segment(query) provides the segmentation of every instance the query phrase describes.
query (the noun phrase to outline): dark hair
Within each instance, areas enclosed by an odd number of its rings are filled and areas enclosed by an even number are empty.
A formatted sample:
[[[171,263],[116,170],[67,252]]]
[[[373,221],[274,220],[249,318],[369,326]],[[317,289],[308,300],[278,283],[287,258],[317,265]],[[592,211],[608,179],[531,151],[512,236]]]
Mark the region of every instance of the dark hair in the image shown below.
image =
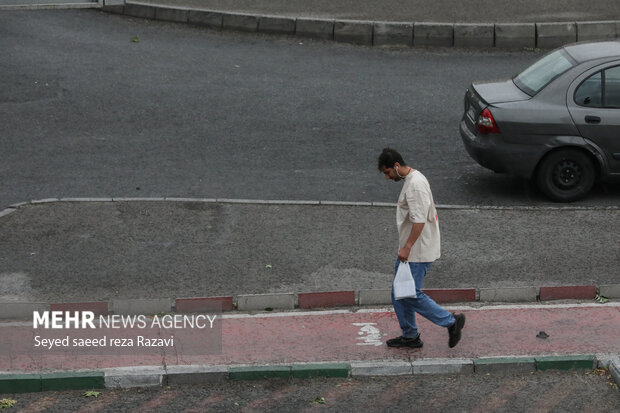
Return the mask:
[[[390,148],[384,148],[378,159],[378,169],[381,170],[385,167],[386,168],[393,168],[395,163],[398,162],[401,166],[405,166],[406,164],[403,159],[401,155],[395,150]]]

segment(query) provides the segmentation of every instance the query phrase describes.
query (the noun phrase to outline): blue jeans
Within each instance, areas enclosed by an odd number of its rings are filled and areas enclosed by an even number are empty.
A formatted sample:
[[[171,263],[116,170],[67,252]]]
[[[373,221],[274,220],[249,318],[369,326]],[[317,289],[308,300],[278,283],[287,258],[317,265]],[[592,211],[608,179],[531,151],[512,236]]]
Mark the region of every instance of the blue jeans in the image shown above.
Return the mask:
[[[416,298],[407,298],[399,300],[394,299],[393,288],[392,291],[392,303],[402,332],[402,336],[408,338],[415,338],[419,336],[418,330],[415,317],[415,313],[419,314],[436,324],[443,327],[448,327],[454,324],[455,320],[454,316],[440,306],[423,292],[421,291],[426,274],[430,268],[432,263],[427,263],[409,262],[410,268],[416,284]],[[395,275],[400,262],[397,258],[395,269]]]

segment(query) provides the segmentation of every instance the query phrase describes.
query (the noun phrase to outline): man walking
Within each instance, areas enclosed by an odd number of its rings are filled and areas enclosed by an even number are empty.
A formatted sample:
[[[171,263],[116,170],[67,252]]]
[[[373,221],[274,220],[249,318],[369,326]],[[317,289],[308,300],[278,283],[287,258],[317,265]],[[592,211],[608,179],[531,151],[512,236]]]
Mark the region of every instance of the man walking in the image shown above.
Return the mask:
[[[402,336],[386,341],[389,347],[400,347],[421,348],[423,344],[416,324],[415,313],[419,314],[438,325],[449,329],[449,347],[457,346],[465,323],[465,314],[452,315],[421,291],[424,279],[433,261],[440,257],[440,237],[438,219],[429,183],[422,173],[406,165],[401,155],[393,149],[385,148],[379,157],[378,167],[385,177],[396,182],[403,180],[404,182],[397,204],[397,226],[399,234],[399,247],[396,271],[400,262],[408,262],[416,285],[416,298],[407,298],[396,300],[392,290],[392,302],[402,332]]]

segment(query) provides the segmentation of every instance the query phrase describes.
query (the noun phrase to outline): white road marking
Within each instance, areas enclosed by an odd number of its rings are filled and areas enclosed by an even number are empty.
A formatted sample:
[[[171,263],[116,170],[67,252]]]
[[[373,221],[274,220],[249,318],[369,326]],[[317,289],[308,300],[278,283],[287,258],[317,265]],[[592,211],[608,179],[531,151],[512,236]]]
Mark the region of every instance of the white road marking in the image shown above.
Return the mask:
[[[368,345],[379,346],[383,346],[382,338],[380,330],[376,327],[376,323],[352,323],[352,325],[361,327],[358,333],[360,337],[356,337],[357,340],[362,340],[362,342],[355,343],[357,345],[364,346]]]

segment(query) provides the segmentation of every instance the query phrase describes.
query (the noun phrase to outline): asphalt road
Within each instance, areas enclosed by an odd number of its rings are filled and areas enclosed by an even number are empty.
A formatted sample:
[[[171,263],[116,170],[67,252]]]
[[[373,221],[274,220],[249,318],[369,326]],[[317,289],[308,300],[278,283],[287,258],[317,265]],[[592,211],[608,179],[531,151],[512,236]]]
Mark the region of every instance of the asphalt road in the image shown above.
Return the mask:
[[[540,57],[540,52],[465,51],[450,49],[382,49],[268,36],[207,31],[199,28],[123,17],[92,10],[2,12],[0,16],[0,73],[0,126],[0,208],[26,200],[56,197],[165,196],[258,199],[278,199],[393,202],[400,188],[385,181],[376,168],[376,156],[385,145],[401,149],[409,163],[424,172],[431,182],[437,203],[476,205],[539,205],[548,203],[532,185],[520,179],[495,174],[477,165],[465,152],[458,131],[465,89],[472,80],[510,76]],[[579,205],[619,205],[620,185],[603,185]]]
[[[526,375],[503,374],[448,376],[429,375],[404,377],[374,377],[347,379],[267,380],[215,383],[198,386],[175,386],[163,388],[120,390],[101,390],[97,396],[86,397],[82,391],[48,392],[2,396],[16,401],[15,406],[7,411],[31,411],[64,412],[98,411],[103,412],[134,411],[163,412],[170,411],[197,412],[206,411],[229,412],[305,412],[320,411],[399,412],[403,411],[422,412],[559,412],[571,413],[584,412],[610,412],[616,410],[620,398],[618,390],[612,386],[605,371],[576,371],[572,372],[538,372]]]

